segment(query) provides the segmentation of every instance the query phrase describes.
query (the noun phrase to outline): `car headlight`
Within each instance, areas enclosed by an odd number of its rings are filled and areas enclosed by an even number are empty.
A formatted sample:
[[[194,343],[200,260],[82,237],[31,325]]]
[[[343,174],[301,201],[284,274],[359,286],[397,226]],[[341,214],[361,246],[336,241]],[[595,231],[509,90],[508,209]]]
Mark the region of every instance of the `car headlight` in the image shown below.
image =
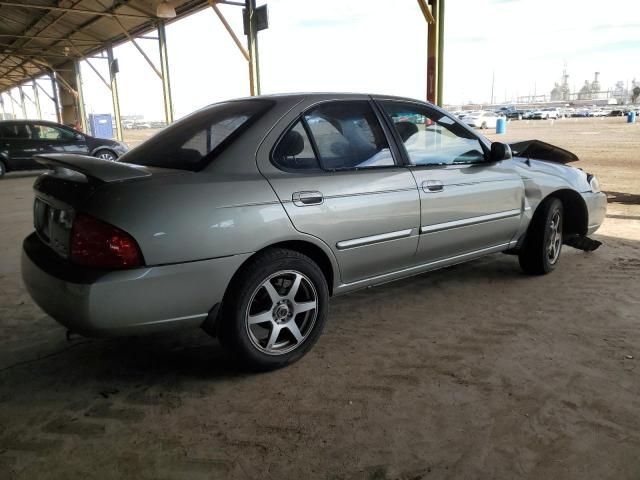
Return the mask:
[[[592,174],[588,174],[588,179],[591,189],[593,193],[598,193],[601,191],[598,179],[593,175]]]
[[[128,151],[129,149],[129,148],[126,144],[122,142],[118,142],[113,149],[120,153],[124,153]]]

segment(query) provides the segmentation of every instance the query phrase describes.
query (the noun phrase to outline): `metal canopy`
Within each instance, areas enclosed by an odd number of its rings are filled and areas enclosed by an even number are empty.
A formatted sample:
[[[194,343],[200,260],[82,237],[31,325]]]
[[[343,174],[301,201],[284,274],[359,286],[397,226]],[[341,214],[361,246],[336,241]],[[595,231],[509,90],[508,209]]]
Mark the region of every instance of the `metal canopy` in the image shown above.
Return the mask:
[[[110,45],[121,43],[155,29],[161,19],[156,16],[156,10],[161,0],[0,0],[0,92],[5,91],[44,73],[57,70],[69,62],[104,50]],[[171,0],[169,4],[177,10],[175,20],[208,6],[208,0]]]

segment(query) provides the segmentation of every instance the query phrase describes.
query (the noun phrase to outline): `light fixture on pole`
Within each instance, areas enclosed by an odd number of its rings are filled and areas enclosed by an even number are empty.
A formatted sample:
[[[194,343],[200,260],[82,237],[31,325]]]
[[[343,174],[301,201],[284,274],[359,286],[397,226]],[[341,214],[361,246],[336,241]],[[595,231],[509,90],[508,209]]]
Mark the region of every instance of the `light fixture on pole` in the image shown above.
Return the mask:
[[[170,1],[164,0],[157,5],[156,13],[157,17],[162,18],[176,18],[176,12],[175,8]]]

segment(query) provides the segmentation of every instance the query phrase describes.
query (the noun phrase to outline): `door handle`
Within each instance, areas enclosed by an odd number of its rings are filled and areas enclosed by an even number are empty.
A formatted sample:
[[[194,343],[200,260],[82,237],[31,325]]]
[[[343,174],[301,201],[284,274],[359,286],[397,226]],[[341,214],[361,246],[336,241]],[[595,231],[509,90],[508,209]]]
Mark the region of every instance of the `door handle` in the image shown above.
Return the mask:
[[[293,203],[297,206],[318,205],[323,203],[324,198],[322,193],[318,191],[302,191],[293,193],[292,197]]]
[[[428,180],[422,182],[422,188],[425,193],[441,192],[444,190],[444,186],[442,181],[436,180]]]

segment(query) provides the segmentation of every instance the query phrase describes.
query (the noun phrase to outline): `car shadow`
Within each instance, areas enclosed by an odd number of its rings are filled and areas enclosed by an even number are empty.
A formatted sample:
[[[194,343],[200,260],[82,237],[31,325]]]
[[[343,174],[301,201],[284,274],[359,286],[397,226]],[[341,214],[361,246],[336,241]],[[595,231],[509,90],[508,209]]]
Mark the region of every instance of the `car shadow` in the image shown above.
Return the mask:
[[[43,173],[47,169],[42,169],[40,170],[30,170],[13,172],[9,172],[5,174],[4,179],[13,179],[22,178],[35,177]]]
[[[246,371],[218,342],[199,329],[156,334],[147,336],[104,339],[86,339],[78,336],[66,341],[63,327],[54,327],[50,338],[40,350],[25,350],[10,364],[0,365],[0,383],[5,385],[0,391],[0,400],[8,388],[19,391],[23,387],[27,390],[60,389],[61,382],[70,386],[86,385],[99,390],[105,386],[126,390],[141,385],[166,385],[178,381],[221,381],[252,376],[254,373]],[[336,320],[342,309],[361,308],[366,318],[368,304],[377,303],[384,309],[385,301],[405,303],[416,302],[418,298],[427,305],[451,289],[471,284],[483,288],[496,288],[507,291],[515,286],[524,288],[536,278],[525,274],[519,269],[517,256],[494,254],[467,263],[456,265],[332,299],[329,323]],[[582,258],[588,258],[591,254],[581,254],[573,250]],[[607,248],[607,237],[598,237],[605,242]],[[565,265],[576,261],[567,259]],[[603,263],[603,258],[593,257]]]

